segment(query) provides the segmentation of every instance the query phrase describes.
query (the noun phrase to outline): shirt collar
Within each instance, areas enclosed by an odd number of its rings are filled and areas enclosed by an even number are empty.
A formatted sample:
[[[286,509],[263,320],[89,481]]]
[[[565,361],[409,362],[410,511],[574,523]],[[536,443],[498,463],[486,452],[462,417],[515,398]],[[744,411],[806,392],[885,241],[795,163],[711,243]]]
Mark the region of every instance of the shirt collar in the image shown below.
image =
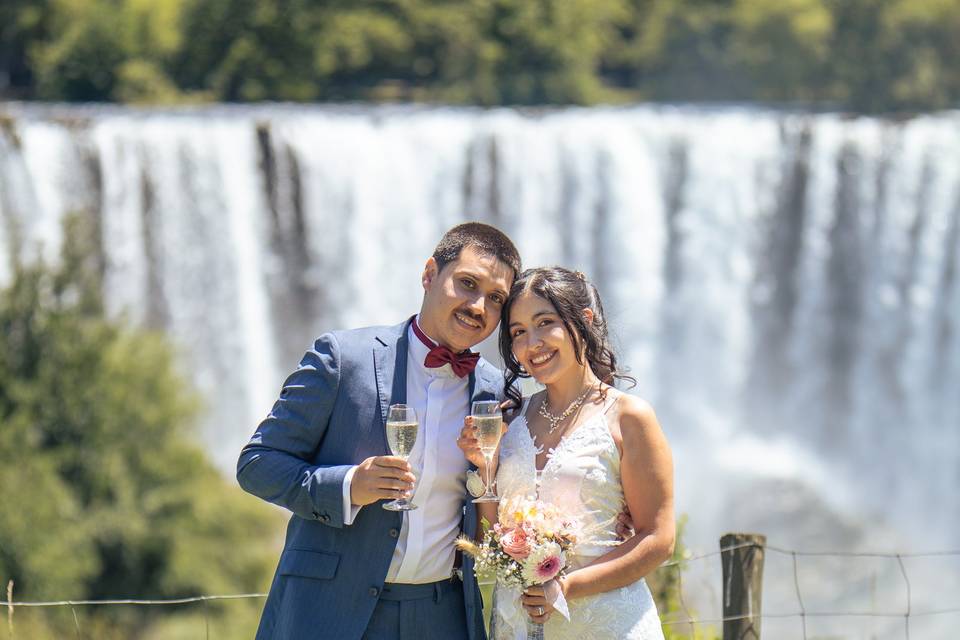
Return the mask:
[[[414,332],[412,324],[417,323],[418,328],[432,341],[436,344],[437,342],[428,334],[423,329],[419,322],[419,313],[413,318],[408,330],[408,353],[409,361],[414,363],[421,370],[425,372],[428,376],[460,379],[453,371],[450,365],[446,363],[443,367],[431,368],[427,367],[423,364],[430,349],[420,339]]]

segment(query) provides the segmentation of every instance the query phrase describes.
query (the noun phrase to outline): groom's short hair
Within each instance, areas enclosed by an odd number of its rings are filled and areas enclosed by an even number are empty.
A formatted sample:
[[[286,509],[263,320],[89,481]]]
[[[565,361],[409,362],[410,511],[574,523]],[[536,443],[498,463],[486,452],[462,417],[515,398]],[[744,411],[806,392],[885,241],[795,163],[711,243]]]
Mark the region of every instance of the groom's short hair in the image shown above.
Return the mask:
[[[512,241],[501,231],[493,226],[477,222],[468,222],[456,226],[447,231],[437,245],[433,253],[439,272],[448,264],[458,259],[462,250],[468,246],[473,246],[481,253],[489,255],[501,261],[512,269],[514,278],[521,272],[521,262],[519,254]]]

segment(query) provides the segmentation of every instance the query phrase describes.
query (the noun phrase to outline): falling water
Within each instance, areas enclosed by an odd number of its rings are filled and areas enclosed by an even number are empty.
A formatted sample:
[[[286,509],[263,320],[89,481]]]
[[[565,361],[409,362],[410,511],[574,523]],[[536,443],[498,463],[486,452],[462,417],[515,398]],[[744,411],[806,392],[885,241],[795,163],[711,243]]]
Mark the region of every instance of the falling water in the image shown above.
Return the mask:
[[[329,329],[400,321],[419,308],[419,271],[444,229],[470,218],[493,222],[514,237],[528,266],[557,263],[580,269],[596,279],[616,337],[642,394],[653,402],[676,451],[679,511],[691,514],[691,544],[709,548],[724,529],[757,528],[784,546],[921,550],[958,546],[960,503],[953,495],[960,482],[960,264],[960,113],[944,113],[901,121],[775,112],[751,108],[636,107],[533,111],[424,108],[310,107],[212,108],[178,111],[0,105],[0,282],[9,278],[9,256],[57,255],[63,215],[78,211],[102,230],[106,296],[111,312],[166,331],[181,353],[182,366],[209,403],[201,439],[223,469],[231,468],[237,452],[314,336]],[[877,638],[901,628],[870,623]],[[837,589],[823,588],[835,602],[847,601]]]

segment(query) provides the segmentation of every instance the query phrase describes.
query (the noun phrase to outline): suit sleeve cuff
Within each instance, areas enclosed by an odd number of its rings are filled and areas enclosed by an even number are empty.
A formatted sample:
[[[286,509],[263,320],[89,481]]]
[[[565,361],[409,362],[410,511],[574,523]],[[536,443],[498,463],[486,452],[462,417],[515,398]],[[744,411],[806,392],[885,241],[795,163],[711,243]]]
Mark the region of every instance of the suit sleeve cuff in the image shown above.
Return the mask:
[[[363,505],[353,505],[351,502],[351,484],[353,476],[357,468],[356,465],[349,469],[344,478],[343,483],[343,524],[346,526],[352,524],[362,506]]]

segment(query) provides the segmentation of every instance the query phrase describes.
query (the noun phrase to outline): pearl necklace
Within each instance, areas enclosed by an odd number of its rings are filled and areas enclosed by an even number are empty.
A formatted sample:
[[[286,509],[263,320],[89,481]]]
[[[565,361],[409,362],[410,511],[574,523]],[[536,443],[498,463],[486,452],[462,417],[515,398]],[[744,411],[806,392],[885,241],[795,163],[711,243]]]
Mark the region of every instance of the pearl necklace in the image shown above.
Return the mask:
[[[552,435],[559,427],[561,422],[568,417],[582,405],[586,397],[592,389],[592,384],[579,396],[559,415],[555,415],[549,412],[546,407],[547,401],[547,397],[545,393],[543,399],[539,407],[538,413],[549,422],[548,435]]]

